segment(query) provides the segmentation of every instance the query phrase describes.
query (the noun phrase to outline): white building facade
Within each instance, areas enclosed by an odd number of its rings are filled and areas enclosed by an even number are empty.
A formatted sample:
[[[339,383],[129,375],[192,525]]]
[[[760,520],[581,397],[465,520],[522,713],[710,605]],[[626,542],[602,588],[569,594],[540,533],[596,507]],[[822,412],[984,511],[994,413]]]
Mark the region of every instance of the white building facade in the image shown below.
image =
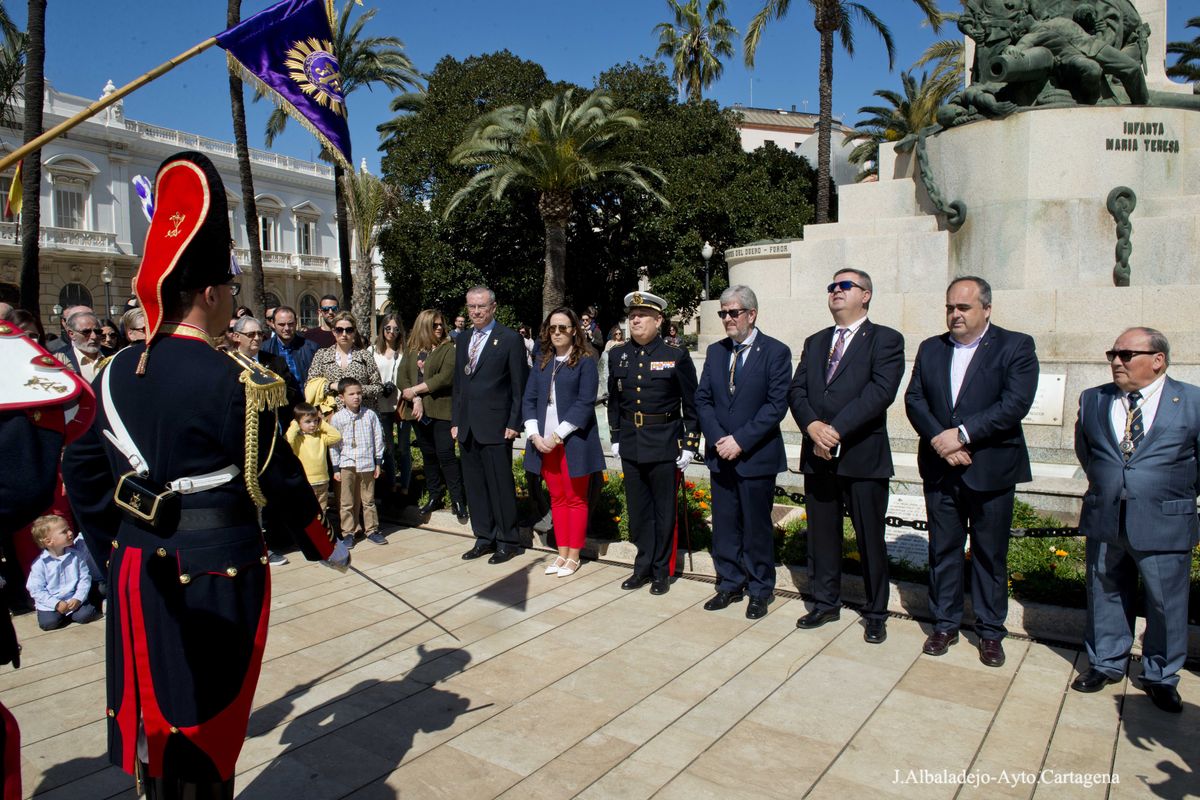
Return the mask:
[[[740,141],[744,151],[751,152],[767,144],[771,144],[784,150],[806,158],[815,167],[817,160],[817,139],[816,134],[819,115],[796,111],[794,105],[791,110],[746,107],[735,104],[732,109],[742,117],[737,124],[740,136]],[[835,118],[832,129],[831,176],[835,184],[840,186],[855,182],[858,167],[849,163],[848,156],[852,147],[845,145],[845,137],[853,133],[853,129],[845,126]]]
[[[42,148],[40,259],[40,312],[49,332],[56,331],[62,307],[79,303],[91,305],[101,317],[118,315],[132,292],[132,280],[140,262],[148,224],[131,179],[142,174],[152,181],[159,164],[172,153],[192,149],[211,157],[225,184],[236,258],[248,270],[250,254],[234,144],[125,118],[120,101]],[[289,305],[295,308],[303,326],[316,326],[319,298],[326,293],[341,296],[333,167],[251,148],[250,154],[259,223],[268,305]],[[7,215],[0,219],[0,298],[7,300],[18,291],[21,259],[19,220]],[[48,129],[91,104],[90,99],[60,93],[47,84],[44,105],[44,127]],[[375,266],[376,311],[386,310],[388,286],[379,267]],[[0,128],[0,151],[10,152],[21,144],[21,130]],[[0,190],[6,198],[13,178],[14,166],[0,174]]]

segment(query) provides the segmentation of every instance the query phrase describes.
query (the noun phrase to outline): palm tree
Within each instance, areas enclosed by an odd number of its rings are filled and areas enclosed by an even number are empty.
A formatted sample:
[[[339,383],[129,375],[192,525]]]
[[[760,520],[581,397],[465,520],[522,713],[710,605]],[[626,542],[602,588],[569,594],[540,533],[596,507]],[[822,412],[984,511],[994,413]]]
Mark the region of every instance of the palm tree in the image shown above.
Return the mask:
[[[35,150],[27,155],[22,161],[22,209],[21,216],[22,260],[20,298],[21,306],[40,315],[39,262],[41,151]],[[23,139],[27,143],[41,134],[43,122],[45,41],[45,14],[48,0],[28,0],[24,93]]]
[[[962,38],[935,41],[928,46],[921,56],[912,66],[912,70],[932,64],[933,68],[928,91],[938,98],[937,104],[941,103],[949,96],[963,87],[966,69],[966,47]],[[961,15],[956,13],[943,12],[939,15],[941,22],[957,22]]]
[[[447,218],[464,199],[482,189],[488,189],[491,199],[499,199],[511,188],[523,188],[538,192],[538,206],[545,228],[543,307],[544,315],[563,303],[565,291],[566,226],[571,213],[573,194],[577,189],[606,181],[613,185],[637,188],[667,205],[651,182],[666,182],[656,169],[631,161],[622,146],[624,134],[642,127],[640,115],[630,109],[617,109],[611,96],[599,89],[575,106],[573,90],[567,90],[535,107],[506,106],[484,114],[471,125],[462,143],[451,153],[450,162],[480,168],[451,199],[444,214]]]
[[[941,89],[937,78],[923,73],[919,83],[910,72],[901,74],[902,92],[888,89],[877,90],[873,94],[887,102],[886,106],[866,106],[859,109],[858,114],[870,115],[857,123],[854,133],[846,137],[846,142],[859,142],[848,156],[849,161],[860,166],[871,164],[857,174],[857,181],[878,174],[878,160],[879,144],[886,142],[898,142],[935,123],[937,110],[945,96],[938,96]]]
[[[656,54],[670,60],[672,64],[672,76],[681,94],[686,86],[687,102],[700,102],[704,90],[721,77],[723,70],[722,58],[733,57],[733,39],[738,33],[726,16],[726,0],[708,0],[702,14],[699,0],[690,0],[682,6],[678,0],[666,0],[674,17],[674,23],[664,22],[654,26],[660,41]]]
[[[1184,41],[1170,42],[1167,46],[1167,54],[1179,56],[1175,63],[1167,69],[1167,76],[1180,78],[1193,83],[1193,90],[1200,94],[1200,34],[1190,42]],[[1200,17],[1195,17],[1188,20],[1185,27],[1200,29]]]
[[[256,312],[265,312],[266,301],[258,218],[249,152],[245,113],[243,83],[239,75],[230,71],[229,82],[235,141],[248,242],[250,253],[250,263],[248,267],[250,304]],[[240,0],[228,0],[227,13],[227,26],[231,28],[240,22]]]
[[[404,51],[403,41],[393,36],[365,37],[362,30],[378,9],[367,10],[350,23],[351,0],[347,0],[338,17],[332,48],[339,65],[343,95],[347,97],[358,88],[378,84],[397,92],[421,87],[421,77]],[[335,162],[335,195],[343,305],[348,307],[352,305],[354,279],[351,264],[346,202],[343,188],[345,173],[342,166]],[[266,143],[269,148],[275,139],[284,129],[288,118],[282,109],[276,108],[267,120]]]
[[[343,185],[350,222],[353,228],[356,254],[360,269],[359,279],[355,281],[351,309],[366,331],[374,331],[373,311],[374,307],[374,276],[373,253],[378,243],[379,232],[387,212],[389,196],[385,182],[363,169],[356,173],[348,174],[343,177]]]
[[[854,32],[851,15],[866,23],[880,35],[888,54],[889,68],[894,67],[895,48],[890,30],[867,5],[849,0],[807,0],[814,14],[813,23],[820,36],[818,150],[817,179],[818,183],[816,223],[821,224],[829,221],[830,195],[829,191],[832,125],[833,51],[835,32],[839,36],[843,48],[849,56],[853,56]],[[791,0],[766,0],[764,7],[752,20],[747,29],[744,41],[745,61],[748,67],[753,67],[755,54],[764,28],[769,21],[784,18],[790,8]],[[936,32],[940,28],[941,16],[935,0],[912,0],[925,15],[928,22]]]
[[[0,3],[0,36],[4,37],[0,43],[0,124],[9,125],[15,123],[15,101],[22,95],[22,86],[25,76],[25,52],[27,44],[26,35],[15,26],[2,3]]]

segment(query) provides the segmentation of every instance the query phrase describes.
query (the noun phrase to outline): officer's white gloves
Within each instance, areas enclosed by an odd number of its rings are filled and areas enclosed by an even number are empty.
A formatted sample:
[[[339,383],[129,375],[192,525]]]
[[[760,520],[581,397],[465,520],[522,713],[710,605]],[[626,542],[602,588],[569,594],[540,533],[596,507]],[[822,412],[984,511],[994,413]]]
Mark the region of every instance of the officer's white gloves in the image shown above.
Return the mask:
[[[694,458],[694,452],[689,450],[682,450],[680,456],[675,462],[678,469],[682,471],[688,467]]]
[[[614,458],[620,458],[620,450],[619,443],[613,442],[611,448],[611,453]]]

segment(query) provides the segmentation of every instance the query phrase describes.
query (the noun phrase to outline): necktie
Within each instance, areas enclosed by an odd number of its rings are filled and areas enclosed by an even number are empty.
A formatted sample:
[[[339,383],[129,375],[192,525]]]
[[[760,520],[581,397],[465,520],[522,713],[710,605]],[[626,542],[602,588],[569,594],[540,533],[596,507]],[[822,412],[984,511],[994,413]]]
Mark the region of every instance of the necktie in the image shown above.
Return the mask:
[[[469,351],[469,363],[467,369],[467,374],[473,374],[477,366],[480,349],[484,340],[484,331],[474,331]]]
[[[288,368],[298,383],[302,383],[299,372],[298,366],[291,351],[285,346],[281,346],[280,351]]]
[[[735,392],[736,388],[736,376],[738,367],[741,360],[741,355],[749,345],[745,343],[735,343],[733,356],[729,371],[728,387],[731,394]]]
[[[837,331],[837,335],[835,341],[828,358],[826,372],[826,382],[828,383],[834,375],[843,356],[845,344],[845,337],[849,330],[848,328],[842,328]]]
[[[1135,452],[1145,434],[1140,403],[1142,396],[1139,391],[1133,391],[1128,394],[1129,407],[1125,440],[1122,444],[1122,451],[1125,459],[1129,460]]]

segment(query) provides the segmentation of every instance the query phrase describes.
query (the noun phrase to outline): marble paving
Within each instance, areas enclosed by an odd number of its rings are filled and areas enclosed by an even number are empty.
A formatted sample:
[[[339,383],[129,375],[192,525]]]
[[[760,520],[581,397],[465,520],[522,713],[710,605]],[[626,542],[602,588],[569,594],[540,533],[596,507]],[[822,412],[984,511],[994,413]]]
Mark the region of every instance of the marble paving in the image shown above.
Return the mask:
[[[779,598],[762,621],[745,620],[743,602],[716,614],[702,611],[712,585],[681,578],[664,597],[619,589],[628,568],[591,562],[569,579],[543,576],[549,554],[531,550],[501,566],[459,559],[472,540],[428,528],[392,530],[388,546],[358,545],[354,564],[452,632],[453,637],[362,577],[301,561],[273,569],[272,621],[264,668],[238,769],[237,796],[246,800],[440,798],[847,798],[1180,798],[1200,795],[1200,675],[1185,671],[1180,688],[1187,707],[1181,716],[1164,715],[1128,680],[1088,696],[1067,689],[1087,659],[1078,651],[1009,639],[1006,666],[992,670],[979,663],[971,634],[936,660],[919,653],[926,629],[910,619],[891,619],[885,644],[866,645],[856,613],[812,632],[794,628],[804,601]],[[24,795],[48,800],[134,798],[131,778],[107,765],[102,623],[43,634],[30,613],[15,620],[24,649],[21,669],[0,671],[0,697],[21,723]]]

